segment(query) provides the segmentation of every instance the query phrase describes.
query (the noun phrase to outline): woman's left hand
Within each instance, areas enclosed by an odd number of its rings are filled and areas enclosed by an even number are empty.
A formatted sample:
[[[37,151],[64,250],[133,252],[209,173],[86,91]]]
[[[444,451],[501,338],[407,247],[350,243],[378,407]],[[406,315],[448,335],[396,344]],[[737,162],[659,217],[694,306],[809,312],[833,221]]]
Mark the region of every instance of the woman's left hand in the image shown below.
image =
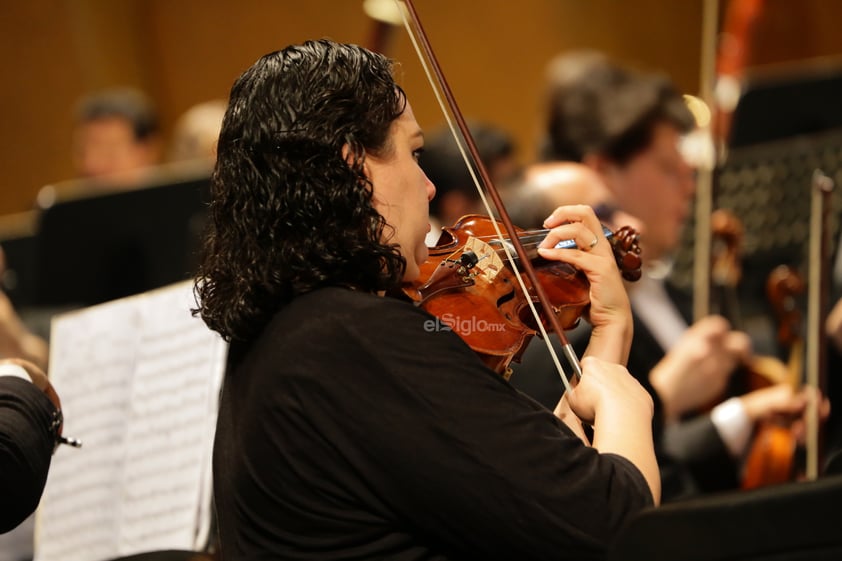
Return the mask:
[[[551,229],[538,251],[543,258],[568,263],[584,272],[590,283],[590,302],[588,318],[593,327],[593,331],[587,353],[608,361],[625,364],[630,347],[633,328],[629,299],[610,244],[604,235],[602,225],[595,215],[591,207],[583,205],[572,205],[557,208],[544,222],[544,226]],[[571,239],[575,241],[577,249],[553,249],[559,242]]]

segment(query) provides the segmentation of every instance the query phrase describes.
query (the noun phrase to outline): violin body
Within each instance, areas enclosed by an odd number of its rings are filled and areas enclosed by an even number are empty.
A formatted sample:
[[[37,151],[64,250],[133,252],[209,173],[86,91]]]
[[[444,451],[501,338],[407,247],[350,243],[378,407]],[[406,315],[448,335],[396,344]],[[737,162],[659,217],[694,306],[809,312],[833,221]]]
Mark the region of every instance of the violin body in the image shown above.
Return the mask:
[[[763,420],[755,424],[752,440],[744,462],[741,487],[746,490],[771,485],[786,483],[796,479],[796,455],[798,444],[791,428],[781,420]],[[775,357],[755,357],[747,367],[747,391],[757,390],[781,383],[791,383],[793,364],[787,365]],[[796,351],[792,354],[800,359],[800,355]]]
[[[539,303],[531,281],[523,277],[526,295],[521,288],[504,248],[505,240],[499,240],[494,220],[482,215],[468,215],[460,219],[454,226],[445,228],[436,246],[429,249],[429,260],[422,266],[418,281],[403,286],[403,293],[415,303],[439,319],[441,328],[453,330],[474,350],[489,367],[508,378],[510,362],[519,360],[530,339],[539,331],[529,303],[535,305],[546,331],[552,331],[546,318],[546,311]],[[564,330],[575,327],[589,304],[589,282],[583,272],[566,263],[546,260],[537,255],[537,246],[546,234],[517,230],[518,237],[527,249],[537,279],[550,299],[552,311]],[[633,267],[626,275],[639,278],[640,262],[636,233],[629,229],[615,238],[618,247],[624,248],[617,257],[618,263]]]
[[[751,448],[745,462],[742,483],[742,488],[747,490],[770,485],[785,483],[794,480],[796,471],[794,461],[797,444],[790,428],[770,422],[765,422],[757,426]]]
[[[788,383],[794,389],[800,385],[802,375],[801,366],[803,343],[800,333],[801,316],[794,298],[805,290],[805,283],[799,274],[792,268],[782,265],[772,271],[767,280],[767,295],[779,321],[778,342],[783,346],[788,346],[790,354],[789,364],[774,368],[759,366],[755,370],[776,373],[763,378],[753,389],[758,389],[777,383]],[[753,440],[745,461],[742,483],[743,490],[793,481],[798,477],[795,460],[798,444],[791,428],[779,422],[768,420],[756,424]]]
[[[775,356],[753,355],[735,374],[726,394],[716,399],[717,404],[730,395],[741,395],[782,383],[790,383],[794,388],[800,375],[797,371],[801,347],[797,340],[799,315],[793,296],[804,289],[803,282],[794,271],[782,266],[772,272],[767,280],[767,297],[775,309],[781,323],[778,333],[778,342],[791,350],[790,364],[786,364]],[[720,298],[718,312],[727,318],[737,328],[741,327],[737,289],[741,275],[741,248],[744,229],[740,220],[728,210],[718,209],[710,215],[712,250],[711,281]],[[790,428],[780,422],[768,420],[755,423],[741,479],[741,488],[748,489],[791,481],[794,477],[794,460],[796,441]]]

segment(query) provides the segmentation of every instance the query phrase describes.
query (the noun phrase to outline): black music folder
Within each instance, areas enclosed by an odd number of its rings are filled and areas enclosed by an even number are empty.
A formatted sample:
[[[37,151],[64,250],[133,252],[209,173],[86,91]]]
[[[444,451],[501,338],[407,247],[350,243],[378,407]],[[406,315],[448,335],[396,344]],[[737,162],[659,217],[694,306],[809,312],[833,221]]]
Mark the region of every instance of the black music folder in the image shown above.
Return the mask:
[[[201,236],[207,214],[210,181],[208,173],[190,174],[161,173],[138,188],[103,190],[57,200],[42,210],[35,241],[34,288],[31,298],[37,306],[55,307],[68,306],[88,306],[147,291],[191,278],[195,273]]]
[[[839,102],[842,97],[842,57],[828,57],[828,58],[780,64],[752,70],[744,81],[742,94],[733,114],[731,136],[728,140],[731,148],[773,141],[800,135],[810,135],[842,127],[842,106]]]
[[[837,561],[842,559],[842,475],[833,475],[809,482],[790,483],[748,491],[737,491],[663,505],[646,511],[631,521],[616,539],[609,552],[608,561]]]

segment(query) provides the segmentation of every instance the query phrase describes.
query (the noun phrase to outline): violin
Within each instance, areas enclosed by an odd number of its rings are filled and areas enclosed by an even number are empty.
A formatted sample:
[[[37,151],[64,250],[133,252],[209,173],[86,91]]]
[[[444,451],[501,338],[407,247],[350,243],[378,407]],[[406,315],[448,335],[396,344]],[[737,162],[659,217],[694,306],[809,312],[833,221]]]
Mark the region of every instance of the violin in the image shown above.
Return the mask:
[[[538,302],[541,310],[563,309],[551,301],[546,289],[554,285],[541,280],[532,263],[542,265],[541,261],[530,256],[519,238],[523,234],[514,226],[497,189],[492,182],[468,127],[430,44],[412,0],[404,0],[402,14],[405,26],[469,169],[477,169],[481,182],[471,173],[489,217],[494,214],[485,194],[490,197],[500,221],[489,220],[509,262],[505,273],[499,262],[491,260],[485,262],[470,248],[470,253],[461,249],[467,245],[468,239],[461,238],[464,233],[455,236],[455,251],[439,253],[440,243],[430,252],[433,269],[429,276],[422,275],[423,282],[403,291],[420,306],[433,309],[433,302],[454,291],[463,307],[450,310],[466,310],[466,318],[475,318],[473,305],[489,306],[490,317],[507,321],[497,326],[504,334],[508,324],[526,334],[513,336],[515,344],[502,344],[494,342],[504,338],[491,334],[487,343],[476,341],[470,334],[480,329],[455,329],[468,343],[492,369],[507,377],[511,374],[508,364],[520,354],[535,330],[521,320],[520,307],[513,303],[506,307],[505,303],[512,300],[526,302],[535,317],[534,323],[545,333],[544,323],[548,321],[578,379],[582,374],[581,365],[564,332],[558,313],[540,313],[534,301]],[[483,292],[476,288],[487,283],[491,273],[506,281],[497,292]],[[620,256],[621,262],[633,262],[641,250],[628,246],[632,257]],[[507,272],[513,272],[525,295],[511,289],[514,285]],[[570,387],[568,377],[556,360],[559,374],[566,388]],[[566,273],[557,275],[564,279],[577,278],[577,274],[568,269]],[[623,233],[623,240],[637,240],[637,233]],[[582,312],[588,306],[580,296],[579,308]],[[500,255],[494,247],[482,255]],[[578,272],[578,283],[581,290],[584,275]],[[484,234],[467,237],[481,241]],[[548,344],[549,353],[556,358],[552,346]],[[439,241],[449,245],[443,235]],[[491,271],[480,278],[479,272]],[[457,127],[465,143],[460,142]],[[490,294],[498,294],[498,298],[492,299]],[[498,270],[492,272],[492,263]],[[509,236],[504,239],[503,230]],[[460,245],[460,238],[466,242]],[[554,269],[547,266],[546,271]]]
[[[712,254],[711,281],[715,294],[713,299],[714,311],[727,319],[735,329],[744,330],[737,291],[742,276],[741,255],[742,239],[744,230],[741,221],[731,212],[725,209],[717,209],[710,216]],[[753,355],[743,366],[742,377],[731,387],[731,393],[744,393],[789,380],[787,367],[776,357],[771,356]],[[783,289],[795,283],[795,279],[784,279],[779,277],[780,273],[770,279],[770,299],[774,295],[774,303],[785,297]],[[787,299],[786,305],[791,305]]]
[[[727,148],[734,110],[740,97],[741,81],[745,67],[750,58],[751,36],[764,8],[765,0],[734,0],[728,2],[721,31],[718,26],[720,19],[718,12],[719,2],[705,2],[702,35],[703,40],[700,83],[702,97],[711,109],[713,114],[709,124],[701,127],[709,135],[712,149],[712,160],[699,167],[696,194],[693,299],[693,316],[696,321],[708,315],[710,305],[712,234],[713,207],[719,175],[727,157]]]
[[[728,393],[740,395],[782,383],[788,383],[795,389],[800,378],[799,362],[803,348],[798,334],[800,318],[795,300],[796,295],[804,290],[804,282],[792,268],[782,266],[775,269],[767,280],[767,296],[776,312],[780,323],[778,339],[783,348],[790,348],[790,358],[788,366],[775,356],[752,355],[737,373]],[[728,319],[736,329],[742,329],[737,290],[741,276],[741,253],[743,226],[737,217],[725,209],[717,209],[710,216],[712,258],[711,283],[718,297],[713,300],[720,305],[716,311]],[[796,440],[789,427],[774,421],[761,421],[755,425],[745,462],[741,482],[743,490],[790,481],[794,476],[794,459],[796,448]]]
[[[797,442],[790,428],[782,424],[771,421],[762,421],[755,428],[755,434],[745,462],[742,484],[742,489],[750,489],[762,486],[787,482],[795,479],[795,458]],[[795,389],[799,385],[802,375],[801,361],[804,348],[801,332],[801,317],[796,301],[796,296],[804,291],[806,286],[802,277],[792,267],[781,265],[772,271],[767,280],[767,296],[773,307],[779,323],[777,339],[782,346],[789,349],[788,373],[789,377],[788,383]]]
[[[403,293],[419,306],[438,318],[446,328],[453,330],[481,357],[485,364],[508,379],[510,373],[509,364],[520,359],[528,341],[539,331],[529,301],[536,305],[545,329],[551,331],[552,327],[538,298],[531,280],[525,280],[526,294],[518,287],[513,266],[521,267],[518,257],[510,262],[506,259],[504,244],[511,244],[510,238],[499,239],[496,233],[495,220],[483,215],[469,215],[461,218],[454,226],[444,228],[436,246],[429,249],[429,259],[422,267],[418,280],[403,286]],[[525,249],[537,279],[551,301],[551,312],[563,329],[574,328],[589,305],[589,283],[583,272],[566,263],[546,260],[538,255],[537,248],[550,231],[546,230],[525,230],[515,228],[517,238]],[[626,225],[615,232],[603,227],[622,275],[626,280],[635,281],[641,277],[641,259],[637,232]],[[559,243],[556,247],[576,247],[571,239]]]
[[[718,293],[713,300],[721,309],[717,312],[727,317],[734,323],[740,323],[739,301],[736,288],[738,287],[742,273],[741,259],[744,230],[742,223],[733,213],[725,209],[717,209],[711,213],[710,220],[711,242],[711,283]]]
[[[828,275],[822,268],[829,260],[829,202],[834,182],[817,169],[813,178],[811,198],[811,220],[810,224],[808,318],[806,353],[807,375],[804,383],[825,393],[826,387],[826,373],[825,337],[822,328],[825,322],[829,288]],[[794,460],[796,441],[789,428],[768,422],[757,427],[754,443],[746,462],[743,487],[748,488],[794,480],[796,476]],[[767,282],[767,292],[780,321],[778,341],[790,344],[789,382],[794,389],[802,383],[800,359],[804,343],[800,333],[800,318],[794,296],[804,290],[805,282],[791,269],[783,266],[774,270]],[[811,402],[808,406],[806,418],[807,433],[803,476],[809,480],[818,477],[821,449],[821,421],[818,404]]]

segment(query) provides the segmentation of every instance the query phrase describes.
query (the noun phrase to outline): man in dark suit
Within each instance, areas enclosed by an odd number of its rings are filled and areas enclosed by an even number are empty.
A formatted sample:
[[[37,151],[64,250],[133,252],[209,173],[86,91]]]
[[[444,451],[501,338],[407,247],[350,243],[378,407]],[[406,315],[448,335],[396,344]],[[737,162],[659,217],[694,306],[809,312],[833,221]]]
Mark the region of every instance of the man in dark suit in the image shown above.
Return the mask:
[[[550,75],[549,115],[544,158],[549,161],[580,162],[588,173],[557,175],[555,184],[539,174],[527,175],[513,196],[522,208],[542,204],[536,195],[536,184],[551,185],[560,200],[602,207],[608,225],[617,209],[634,218],[641,237],[644,265],[644,278],[628,287],[634,315],[634,336],[627,369],[651,392],[656,404],[655,433],[665,501],[737,486],[741,458],[746,449],[756,421],[776,414],[799,415],[806,409],[807,394],[796,393],[783,384],[722,401],[707,413],[701,413],[723,395],[732,373],[751,357],[751,344],[747,334],[733,330],[722,316],[709,316],[691,325],[688,318],[689,296],[679,294],[667,283],[672,252],[677,248],[695,190],[694,170],[681,147],[695,127],[695,119],[670,81],[662,76],[640,73],[618,65],[596,52],[566,54],[552,63]],[[554,369],[546,362],[546,350],[533,343],[512,376],[512,383],[553,405],[544,383],[542,399],[536,389],[535,376],[551,381]],[[603,188],[585,190],[592,198],[583,201],[581,182],[592,182],[594,172]],[[589,335],[585,325],[570,338],[576,347],[582,348]],[[520,221],[515,215],[512,220],[523,228],[541,226]],[[562,391],[552,382],[550,391],[557,400]],[[548,214],[549,209],[539,209],[537,215]]]

